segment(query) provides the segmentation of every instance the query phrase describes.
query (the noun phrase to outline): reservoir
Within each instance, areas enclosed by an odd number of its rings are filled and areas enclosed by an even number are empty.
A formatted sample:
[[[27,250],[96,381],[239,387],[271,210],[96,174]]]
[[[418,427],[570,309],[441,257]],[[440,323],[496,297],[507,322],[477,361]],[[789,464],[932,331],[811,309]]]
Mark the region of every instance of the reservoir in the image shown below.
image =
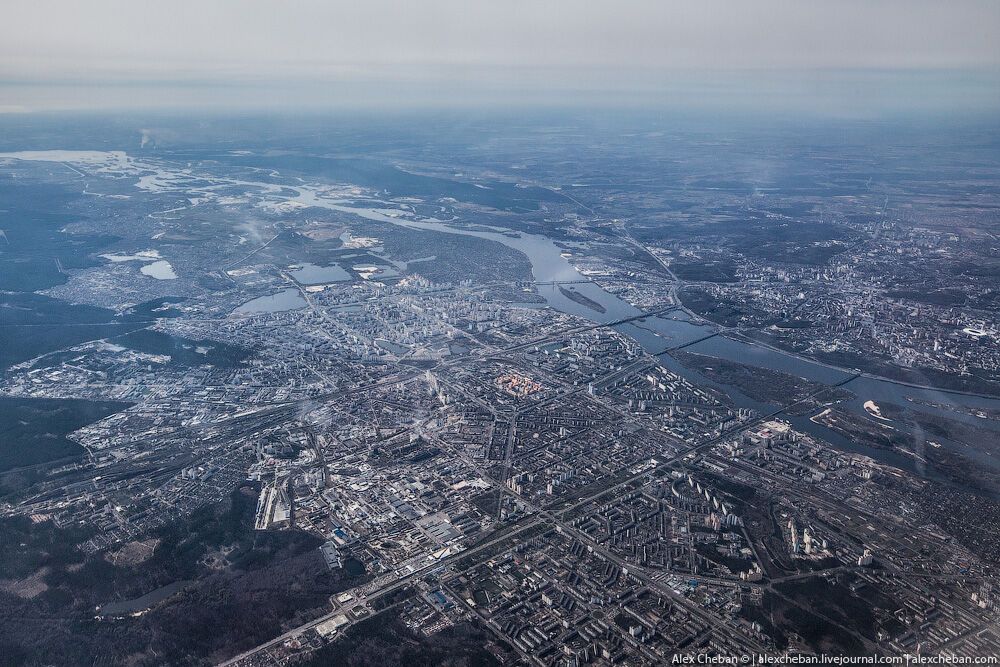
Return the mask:
[[[255,298],[241,305],[234,310],[234,314],[256,314],[280,312],[304,308],[307,304],[297,288],[288,288],[278,293]]]
[[[333,264],[329,266],[322,266],[309,263],[303,263],[300,268],[290,271],[290,275],[299,283],[303,285],[313,285],[348,281],[352,279],[352,275],[346,270],[338,264]]]

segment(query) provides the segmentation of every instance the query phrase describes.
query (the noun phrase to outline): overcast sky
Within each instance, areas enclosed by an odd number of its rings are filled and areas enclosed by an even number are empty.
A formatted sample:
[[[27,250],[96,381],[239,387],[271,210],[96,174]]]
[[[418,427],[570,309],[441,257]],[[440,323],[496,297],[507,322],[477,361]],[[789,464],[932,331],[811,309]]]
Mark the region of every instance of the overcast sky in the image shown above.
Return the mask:
[[[838,97],[837,86],[851,92],[850,76],[890,78],[898,72],[903,86],[912,88],[914,73],[933,72],[936,80],[950,86],[949,73],[962,71],[956,81],[975,95],[979,78],[1000,72],[1000,1],[994,0],[549,0],[351,0],[159,0],[4,0],[0,23],[0,109],[135,103],[134,89],[172,91],[191,102],[250,101],[277,87],[310,102],[308,88],[322,84],[376,98],[385,88],[450,90],[455,98],[505,90],[522,95],[557,96],[562,91],[616,91],[629,96],[685,90],[725,89],[731,80],[758,80],[777,90]],[[314,90],[312,101],[323,104],[333,99]],[[981,90],[983,97],[996,96],[996,91]]]

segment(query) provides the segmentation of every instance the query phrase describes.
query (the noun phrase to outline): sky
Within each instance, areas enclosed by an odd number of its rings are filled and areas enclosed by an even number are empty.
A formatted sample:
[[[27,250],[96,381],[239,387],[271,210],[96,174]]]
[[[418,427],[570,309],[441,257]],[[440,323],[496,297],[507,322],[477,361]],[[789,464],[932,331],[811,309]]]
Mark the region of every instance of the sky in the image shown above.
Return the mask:
[[[288,0],[87,0],[4,0],[0,33],[0,110],[165,106],[254,106],[423,105],[540,103],[707,105],[750,103],[840,107],[921,104],[932,108],[1000,106],[1000,39],[1000,2],[993,0],[614,0],[395,0]]]

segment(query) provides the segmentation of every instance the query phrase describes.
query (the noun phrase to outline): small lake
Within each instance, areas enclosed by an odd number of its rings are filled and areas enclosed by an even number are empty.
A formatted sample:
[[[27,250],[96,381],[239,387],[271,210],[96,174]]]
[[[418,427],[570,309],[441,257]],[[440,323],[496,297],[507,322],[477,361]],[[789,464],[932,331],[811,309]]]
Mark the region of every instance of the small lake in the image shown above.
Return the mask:
[[[120,616],[142,612],[177,593],[193,582],[184,580],[173,582],[132,600],[110,602],[100,606],[97,613],[101,616]]]
[[[324,266],[308,263],[303,263],[300,268],[290,271],[290,275],[299,283],[305,285],[311,285],[349,281],[353,278],[352,274],[338,264],[333,264],[328,266]]]
[[[234,314],[254,314],[280,312],[305,308],[307,304],[297,288],[289,288],[277,293],[255,298],[239,306],[234,310]]]
[[[165,260],[159,260],[145,265],[140,268],[140,272],[144,275],[152,277],[159,280],[172,280],[178,277],[170,263]]]

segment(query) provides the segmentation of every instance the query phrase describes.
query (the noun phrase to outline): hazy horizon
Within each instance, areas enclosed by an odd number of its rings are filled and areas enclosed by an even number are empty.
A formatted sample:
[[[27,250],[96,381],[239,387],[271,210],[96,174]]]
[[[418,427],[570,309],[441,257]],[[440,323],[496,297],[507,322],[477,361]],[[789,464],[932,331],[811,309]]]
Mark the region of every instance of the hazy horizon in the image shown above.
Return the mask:
[[[14,3],[0,29],[0,111],[181,108],[266,109],[566,105],[701,109],[779,109],[857,117],[908,111],[991,111],[1000,108],[1000,50],[991,34],[1000,21],[1000,4],[969,0],[953,3],[884,1],[835,3],[766,1],[752,4],[714,0],[692,4],[638,0],[622,3],[521,2],[505,3],[464,3],[442,0],[399,6],[382,0],[358,6],[348,3],[184,2],[161,6],[105,0],[82,5],[46,0]]]

